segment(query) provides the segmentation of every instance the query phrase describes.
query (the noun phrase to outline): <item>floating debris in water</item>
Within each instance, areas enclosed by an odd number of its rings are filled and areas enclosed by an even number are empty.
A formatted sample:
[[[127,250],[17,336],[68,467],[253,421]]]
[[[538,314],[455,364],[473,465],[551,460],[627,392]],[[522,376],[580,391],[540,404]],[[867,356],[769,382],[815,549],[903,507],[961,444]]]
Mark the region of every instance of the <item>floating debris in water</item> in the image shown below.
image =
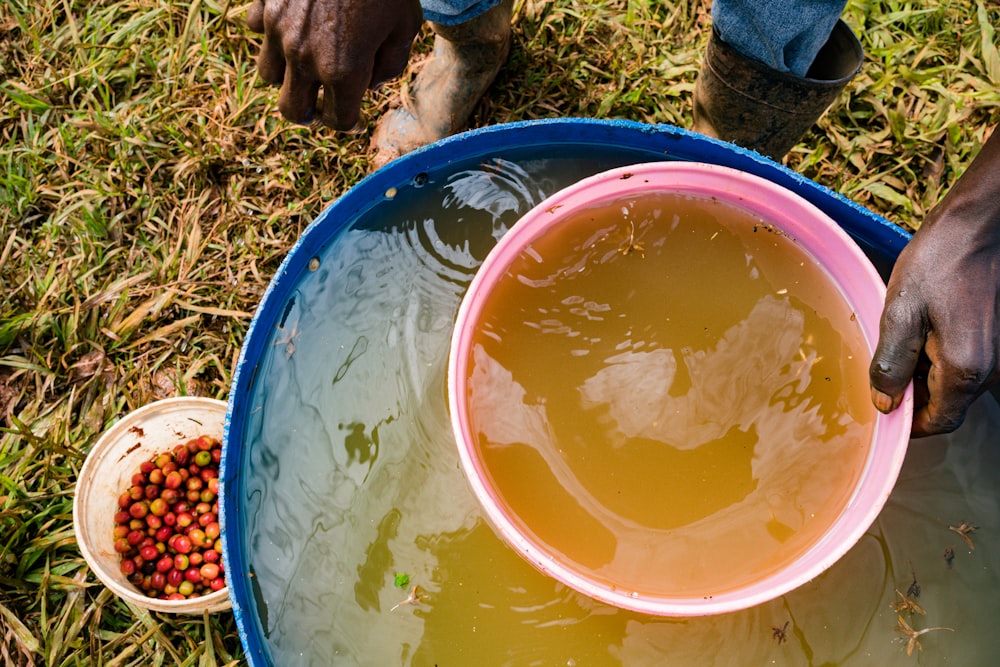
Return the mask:
[[[926,615],[925,610],[911,598],[896,589],[896,592],[899,600],[890,604],[893,610],[900,614],[905,611],[909,611],[911,614],[915,612],[922,615]]]
[[[633,252],[638,252],[643,259],[645,257],[644,250],[644,243],[635,241],[635,229],[633,221],[629,220],[630,229],[628,238],[619,248],[619,252],[624,255],[627,255]]]
[[[296,350],[295,341],[299,336],[300,333],[298,329],[298,320],[296,320],[288,332],[273,343],[274,346],[285,346],[285,355],[286,359],[290,359]],[[278,329],[285,332],[285,326],[279,326]]]
[[[779,645],[783,643],[787,640],[787,629],[790,621],[786,621],[781,627],[776,626],[772,626],[772,638],[776,640]]]
[[[946,565],[948,569],[952,569],[953,561],[955,557],[955,552],[953,546],[948,546],[945,550],[943,555]]]
[[[948,528],[959,535],[965,542],[971,551],[975,550],[974,543],[969,535],[979,529],[972,522],[964,521],[956,527],[949,525]]]
[[[954,632],[954,628],[935,626],[937,627],[929,627],[918,631],[913,629],[905,620],[901,615],[897,615],[898,625],[895,631],[907,637],[907,645],[906,650],[907,656],[912,656],[914,647],[916,647],[918,651],[922,651],[922,647],[918,639],[923,634],[936,630],[945,630]]]
[[[912,562],[909,562],[912,576],[912,582],[907,590],[907,597],[915,599],[920,596],[921,590],[920,584],[918,583],[914,568],[913,567]]]
[[[410,605],[417,606],[427,599],[427,597],[419,585],[415,585],[411,590],[407,598],[393,606],[390,610],[391,612],[404,605]]]

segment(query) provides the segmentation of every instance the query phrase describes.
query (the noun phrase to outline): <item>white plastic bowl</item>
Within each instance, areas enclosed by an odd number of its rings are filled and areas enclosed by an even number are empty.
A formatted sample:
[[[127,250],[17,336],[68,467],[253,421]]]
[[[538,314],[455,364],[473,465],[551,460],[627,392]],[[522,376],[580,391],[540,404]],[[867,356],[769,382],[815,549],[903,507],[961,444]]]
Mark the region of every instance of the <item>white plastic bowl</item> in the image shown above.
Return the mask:
[[[691,162],[659,162],[618,168],[587,178],[556,193],[525,214],[491,251],[471,283],[459,309],[450,352],[448,379],[451,416],[463,470],[490,523],[504,541],[537,569],[572,588],[611,605],[650,614],[683,617],[725,613],[754,606],[784,594],[813,579],[839,560],[861,537],[879,514],[895,483],[906,452],[912,416],[912,389],[908,389],[901,407],[887,416],[878,413],[866,464],[845,508],[823,536],[784,568],[744,586],[715,595],[661,596],[631,593],[591,578],[569,566],[521,527],[503,500],[502,491],[494,486],[479,453],[466,399],[473,337],[489,294],[524,248],[578,211],[650,192],[672,192],[720,200],[752,212],[789,236],[825,269],[855,313],[871,353],[876,345],[886,286],[858,245],[831,219],[799,195],[765,179],[727,167]]]
[[[149,597],[132,585],[120,570],[120,557],[113,547],[114,514],[118,511],[118,496],[130,487],[132,475],[137,472],[141,463],[201,435],[210,435],[222,440],[227,403],[219,400],[197,397],[176,397],[155,402],[129,413],[104,433],[88,455],[78,479],[73,507],[74,526],[79,546],[86,561],[101,582],[117,595],[141,608],[162,612],[190,614],[228,610],[231,606],[227,587],[199,598],[171,601]]]

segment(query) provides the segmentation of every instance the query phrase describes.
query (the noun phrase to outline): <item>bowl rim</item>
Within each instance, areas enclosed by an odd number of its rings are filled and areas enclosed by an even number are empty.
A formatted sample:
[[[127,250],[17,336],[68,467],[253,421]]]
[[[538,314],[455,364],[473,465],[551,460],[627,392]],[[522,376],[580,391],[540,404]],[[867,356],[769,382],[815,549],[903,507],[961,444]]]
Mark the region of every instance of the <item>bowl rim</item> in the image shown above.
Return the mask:
[[[221,424],[227,414],[228,402],[208,397],[190,396],[178,396],[156,400],[126,414],[104,431],[88,453],[77,477],[72,509],[74,532],[78,546],[89,568],[105,586],[122,599],[144,609],[170,613],[199,614],[205,611],[214,612],[231,609],[228,585],[219,590],[197,598],[182,600],[163,600],[147,596],[130,584],[124,585],[109,570],[104,559],[91,547],[89,532],[82,528],[86,511],[85,504],[94,488],[93,479],[105,466],[113,463],[110,456],[117,442],[133,427],[158,414],[169,412],[185,412],[194,407],[203,410],[208,410],[219,415]],[[221,426],[218,438],[223,439]],[[107,520],[110,528],[111,517]]]
[[[515,524],[498,502],[498,494],[485,479],[483,465],[476,454],[465,402],[470,351],[471,331],[490,287],[506,270],[517,251],[539,236],[547,225],[583,208],[660,188],[720,199],[755,213],[788,235],[829,274],[858,319],[870,354],[874,351],[885,290],[882,279],[860,247],[835,221],[795,192],[758,176],[721,165],[696,162],[667,161],[630,165],[595,174],[555,193],[523,215],[490,252],[472,280],[460,304],[449,351],[447,384],[450,413],[462,470],[488,520],[503,541],[543,573],[580,592],[614,606],[652,615],[685,617],[724,613],[751,607],[780,596],[815,578],[838,560],[864,535],[883,507],[897,479],[907,447],[912,416],[912,386],[908,388],[899,409],[887,415],[877,412],[868,458],[850,498],[827,532],[783,569],[751,583],[713,595],[666,596],[631,593],[596,581],[561,563]]]

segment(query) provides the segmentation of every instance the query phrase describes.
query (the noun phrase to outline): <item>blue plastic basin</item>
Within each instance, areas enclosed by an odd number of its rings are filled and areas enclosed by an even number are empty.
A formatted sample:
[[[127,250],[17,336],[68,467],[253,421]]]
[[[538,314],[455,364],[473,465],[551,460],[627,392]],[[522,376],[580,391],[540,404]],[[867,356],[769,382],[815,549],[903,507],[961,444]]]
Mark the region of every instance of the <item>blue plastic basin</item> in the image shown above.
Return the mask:
[[[688,160],[724,165],[763,177],[798,193],[838,222],[857,241],[885,277],[910,235],[881,217],[801,175],[754,153],[671,126],[584,119],[555,119],[493,126],[460,134],[411,153],[362,180],[332,204],[308,227],[275,274],[249,327],[233,380],[226,423],[222,464],[221,520],[224,534],[224,558],[234,614],[249,665],[271,665],[271,659],[252,582],[248,550],[248,524],[253,521],[245,506],[247,478],[253,474],[252,455],[246,439],[259,370],[269,356],[280,353],[271,336],[283,323],[298,285],[310,272],[310,261],[328,251],[344,229],[389,207],[395,195],[435,177],[444,177],[461,166],[531,150],[554,156],[563,151],[610,151],[624,164],[662,160]]]

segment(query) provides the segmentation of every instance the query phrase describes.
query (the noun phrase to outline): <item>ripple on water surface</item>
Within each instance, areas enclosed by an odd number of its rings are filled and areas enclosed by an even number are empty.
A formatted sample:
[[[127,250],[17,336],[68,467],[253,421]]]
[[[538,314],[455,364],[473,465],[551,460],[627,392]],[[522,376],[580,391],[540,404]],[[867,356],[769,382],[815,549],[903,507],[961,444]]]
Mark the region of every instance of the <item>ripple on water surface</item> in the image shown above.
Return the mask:
[[[341,232],[291,297],[261,361],[245,437],[245,536],[262,623],[274,665],[572,665],[755,664],[912,665],[892,602],[918,577],[925,616],[903,614],[911,627],[948,626],[919,636],[926,664],[993,665],[992,622],[1000,616],[994,560],[1000,552],[996,433],[1000,431],[1000,411],[990,396],[979,400],[959,433],[918,441],[911,447],[899,483],[878,521],[846,557],[818,579],[778,600],[738,613],[698,619],[668,619],[642,616],[601,605],[542,576],[498,540],[484,521],[459,467],[445,399],[445,370],[452,323],[464,289],[487,252],[518,216],[556,190],[589,174],[652,156],[592,147],[546,151],[544,158],[524,152],[427,174],[416,187],[401,187],[392,200]],[[968,520],[978,525],[973,552],[949,526]],[[406,588],[393,585],[397,572],[410,575]],[[416,584],[417,604],[403,604]]]

